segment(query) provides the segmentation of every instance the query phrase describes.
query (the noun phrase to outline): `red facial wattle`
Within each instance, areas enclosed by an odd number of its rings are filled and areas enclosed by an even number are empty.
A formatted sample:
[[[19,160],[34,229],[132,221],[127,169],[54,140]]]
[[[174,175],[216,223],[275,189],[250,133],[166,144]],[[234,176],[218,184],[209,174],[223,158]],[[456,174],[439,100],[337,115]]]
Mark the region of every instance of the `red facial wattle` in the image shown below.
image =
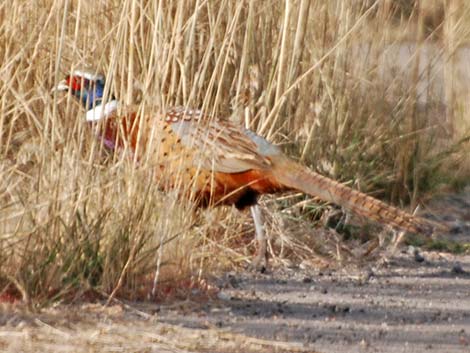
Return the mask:
[[[73,92],[80,92],[82,89],[82,80],[84,80],[80,77],[74,76],[70,76],[66,78],[66,83]]]

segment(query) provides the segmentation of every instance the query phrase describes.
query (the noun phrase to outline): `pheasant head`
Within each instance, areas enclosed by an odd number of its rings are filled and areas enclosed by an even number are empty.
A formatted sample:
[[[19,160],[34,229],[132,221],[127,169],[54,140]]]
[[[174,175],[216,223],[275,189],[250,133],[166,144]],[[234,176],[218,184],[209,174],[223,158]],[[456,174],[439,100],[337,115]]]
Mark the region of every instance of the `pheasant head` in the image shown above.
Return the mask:
[[[58,91],[69,91],[75,98],[79,100],[87,111],[86,116],[86,121],[97,121],[104,117],[106,117],[116,110],[118,105],[113,95],[112,94],[110,99],[104,106],[102,105],[105,91],[105,79],[103,75],[81,70],[75,70],[72,74],[67,76],[64,80],[59,83],[55,89]]]

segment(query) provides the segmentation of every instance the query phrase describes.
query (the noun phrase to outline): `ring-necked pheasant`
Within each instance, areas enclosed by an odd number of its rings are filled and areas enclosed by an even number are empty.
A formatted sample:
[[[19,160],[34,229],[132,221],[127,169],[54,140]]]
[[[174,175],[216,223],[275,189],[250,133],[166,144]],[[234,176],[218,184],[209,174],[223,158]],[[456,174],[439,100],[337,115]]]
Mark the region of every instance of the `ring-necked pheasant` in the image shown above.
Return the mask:
[[[290,159],[283,154],[280,149],[252,131],[233,123],[204,116],[201,111],[179,107],[170,109],[165,112],[157,112],[141,117],[135,112],[127,113],[122,116],[116,115],[118,104],[114,97],[106,104],[102,104],[105,81],[104,76],[84,71],[75,71],[55,88],[60,91],[70,91],[72,95],[79,99],[87,110],[86,120],[92,123],[101,120],[100,135],[107,147],[113,149],[125,146],[153,165],[168,172],[154,174],[165,180],[158,180],[163,188],[173,188],[178,183],[193,183],[192,194],[197,202],[202,206],[229,204],[241,209],[250,206],[255,206],[259,195],[293,190],[297,190],[305,193],[342,206],[360,215],[405,231],[430,235],[437,225],[425,219],[413,216],[399,209],[314,172]],[[265,242],[260,224],[259,209],[252,207],[257,237],[261,247],[258,257],[255,261],[261,261],[265,253]]]

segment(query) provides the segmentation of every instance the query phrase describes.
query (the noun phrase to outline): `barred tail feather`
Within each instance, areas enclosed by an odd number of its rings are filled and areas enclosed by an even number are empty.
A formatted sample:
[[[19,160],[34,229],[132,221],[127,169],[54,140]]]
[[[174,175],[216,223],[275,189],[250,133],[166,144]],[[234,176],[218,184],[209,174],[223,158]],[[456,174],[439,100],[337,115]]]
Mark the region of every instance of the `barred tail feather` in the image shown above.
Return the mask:
[[[357,214],[381,223],[390,225],[401,230],[428,235],[432,235],[441,226],[425,219],[414,216],[395,207],[389,205],[379,200],[358,191],[352,189],[338,182],[314,172],[283,156],[281,163],[274,163],[273,174],[276,180],[287,187],[295,189],[328,202],[331,202],[343,206]]]

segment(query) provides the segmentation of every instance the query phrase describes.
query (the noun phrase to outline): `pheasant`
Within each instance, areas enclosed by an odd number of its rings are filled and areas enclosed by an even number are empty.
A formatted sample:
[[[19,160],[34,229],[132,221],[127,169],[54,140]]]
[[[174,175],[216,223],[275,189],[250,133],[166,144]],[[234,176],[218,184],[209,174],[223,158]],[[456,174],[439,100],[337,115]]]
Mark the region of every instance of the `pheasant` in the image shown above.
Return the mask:
[[[266,245],[257,202],[259,195],[296,190],[346,208],[359,215],[404,231],[431,235],[439,225],[425,219],[413,216],[399,209],[317,173],[285,156],[280,149],[252,131],[228,121],[214,119],[204,115],[200,110],[178,107],[142,116],[134,112],[118,115],[118,101],[113,97],[103,105],[105,79],[103,75],[76,70],[55,88],[59,91],[68,91],[81,102],[87,111],[86,120],[92,124],[99,121],[99,135],[106,147],[112,149],[128,148],[136,154],[138,159],[145,159],[161,171],[168,171],[156,173],[158,181],[164,190],[192,183],[191,196],[201,207],[224,205],[233,205],[240,210],[251,206],[259,248],[255,264],[266,259]]]

